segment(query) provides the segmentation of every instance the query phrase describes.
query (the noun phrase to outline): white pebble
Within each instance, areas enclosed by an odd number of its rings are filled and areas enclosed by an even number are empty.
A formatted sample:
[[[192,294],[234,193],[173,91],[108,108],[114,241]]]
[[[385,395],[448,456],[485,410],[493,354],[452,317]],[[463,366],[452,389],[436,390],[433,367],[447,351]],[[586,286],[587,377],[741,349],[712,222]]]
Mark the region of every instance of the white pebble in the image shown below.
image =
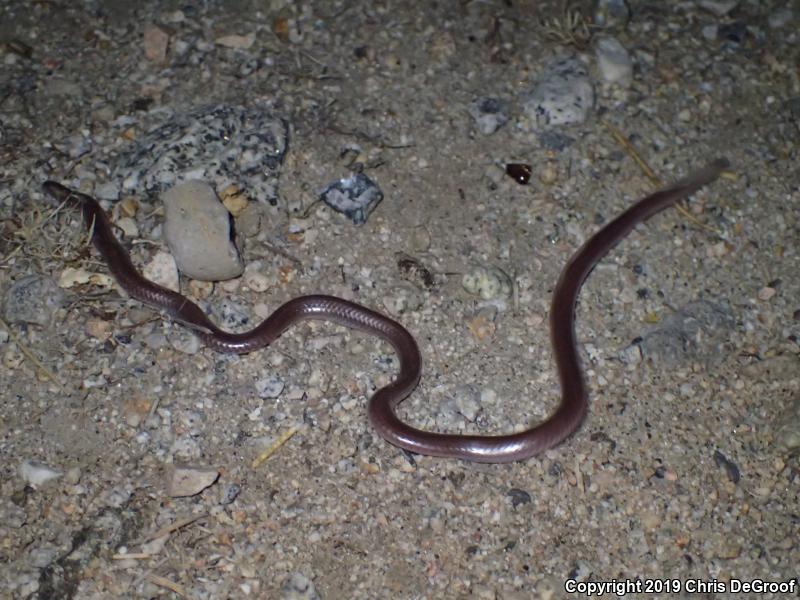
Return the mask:
[[[40,462],[32,460],[25,460],[19,465],[18,472],[20,476],[25,482],[34,487],[40,486],[48,482],[61,476],[61,472],[48,466]]]
[[[632,79],[633,69],[633,64],[629,53],[615,37],[605,37],[598,40],[596,48],[596,56],[598,67],[604,80],[609,83],[616,84],[625,87],[629,85]]]
[[[160,250],[143,269],[143,273],[145,277],[166,288],[176,291],[180,291],[178,270],[174,257],[170,254]]]

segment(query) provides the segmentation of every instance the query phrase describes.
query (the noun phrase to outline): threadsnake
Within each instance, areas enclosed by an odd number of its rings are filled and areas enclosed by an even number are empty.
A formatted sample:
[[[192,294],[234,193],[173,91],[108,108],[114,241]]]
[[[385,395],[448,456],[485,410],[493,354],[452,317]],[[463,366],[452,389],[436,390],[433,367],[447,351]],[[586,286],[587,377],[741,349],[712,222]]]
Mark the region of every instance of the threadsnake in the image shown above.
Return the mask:
[[[396,408],[417,386],[421,376],[422,360],[415,338],[398,322],[361,305],[334,296],[310,295],[297,297],[283,304],[254,329],[243,333],[226,332],[217,327],[199,306],[183,295],[160,286],[142,276],[134,266],[127,252],[114,235],[110,220],[96,199],[52,181],[44,182],[43,190],[55,200],[82,211],[84,223],[91,234],[91,240],[119,285],[132,297],[162,311],[171,318],[191,328],[210,349],[226,353],[249,353],[271,344],[296,323],[311,319],[329,321],[382,338],[392,346],[399,358],[399,372],[392,382],[376,391],[367,404],[368,418],[375,430],[390,443],[414,453],[489,463],[501,463],[524,460],[558,444],[577,429],[587,413],[588,397],[575,334],[575,307],[582,284],[597,263],[637,225],[715,180],[728,166],[728,161],[720,158],[669,187],[656,192],[633,204],[589,238],[571,258],[561,273],[553,293],[550,314],[551,343],[561,389],[561,402],[546,420],[524,431],[496,436],[448,434],[420,430],[405,423],[396,415]]]

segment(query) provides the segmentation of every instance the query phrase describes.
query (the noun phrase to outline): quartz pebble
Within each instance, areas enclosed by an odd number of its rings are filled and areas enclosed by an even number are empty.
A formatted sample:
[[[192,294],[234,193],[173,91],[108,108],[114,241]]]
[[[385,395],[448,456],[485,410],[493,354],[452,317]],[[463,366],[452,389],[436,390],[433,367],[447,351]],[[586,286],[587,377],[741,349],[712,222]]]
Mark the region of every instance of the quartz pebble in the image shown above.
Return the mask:
[[[18,472],[21,478],[28,484],[34,487],[39,487],[54,479],[61,477],[61,472],[43,463],[33,460],[25,460],[19,465]]]
[[[317,592],[312,580],[302,573],[298,572],[293,572],[286,579],[281,589],[281,600],[320,600],[320,596]]]
[[[585,67],[581,61],[572,57],[561,57],[546,65],[534,87],[523,101],[522,108],[527,119],[523,127],[529,131],[548,127],[584,122],[594,105],[594,89]]]
[[[143,275],[148,279],[162,286],[174,291],[180,291],[179,276],[175,258],[170,254],[163,251],[158,251],[143,269]]]
[[[603,37],[598,40],[595,51],[598,67],[603,78],[606,82],[626,87],[631,83],[633,71],[633,65],[632,60],[628,52],[616,38],[612,37]]]
[[[243,273],[244,267],[236,247],[231,240],[231,230],[230,215],[209,185],[199,181],[189,181],[172,188],[162,195],[166,210],[164,228],[164,235],[181,273],[193,278],[208,281],[217,281],[230,279]]]

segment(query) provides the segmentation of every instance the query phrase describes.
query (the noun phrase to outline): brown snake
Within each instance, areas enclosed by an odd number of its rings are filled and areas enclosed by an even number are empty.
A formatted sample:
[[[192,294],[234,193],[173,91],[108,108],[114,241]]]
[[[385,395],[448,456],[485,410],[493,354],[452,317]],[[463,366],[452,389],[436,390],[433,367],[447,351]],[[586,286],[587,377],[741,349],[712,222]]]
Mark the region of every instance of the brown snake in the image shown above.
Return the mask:
[[[313,295],[297,297],[283,304],[254,329],[244,333],[230,333],[219,329],[196,304],[184,296],[147,280],[134,267],[126,251],[114,236],[108,217],[95,199],[50,180],[42,188],[54,199],[81,210],[93,243],[119,284],[131,297],[164,311],[169,316],[193,329],[207,346],[219,352],[248,353],[269,345],[296,322],[311,319],[330,321],[375,335],[387,341],[399,356],[400,370],[393,382],[375,392],[368,402],[368,417],[376,431],[390,443],[415,453],[490,463],[502,463],[526,459],[556,445],[576,430],[587,412],[588,399],[575,336],[574,321],[576,301],[584,280],[599,261],[638,224],[715,180],[728,165],[726,159],[718,159],[684,179],[637,202],[599,230],[576,252],[563,270],[553,293],[550,315],[551,342],[561,388],[561,401],[556,410],[543,422],[527,430],[506,435],[490,436],[445,434],[418,430],[401,421],[395,413],[396,406],[416,388],[421,375],[421,357],[415,340],[405,328],[394,320],[353,302],[331,296]]]

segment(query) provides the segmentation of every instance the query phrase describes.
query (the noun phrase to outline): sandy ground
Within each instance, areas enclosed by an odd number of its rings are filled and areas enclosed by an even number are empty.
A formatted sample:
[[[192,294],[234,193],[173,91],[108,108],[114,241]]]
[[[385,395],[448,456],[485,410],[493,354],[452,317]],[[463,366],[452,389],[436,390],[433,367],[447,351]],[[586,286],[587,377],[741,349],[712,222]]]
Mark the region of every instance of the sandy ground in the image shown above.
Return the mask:
[[[640,580],[643,591],[625,597],[788,597],[784,594],[735,594],[735,580],[796,581],[800,559],[800,471],[797,448],[800,408],[800,180],[797,170],[800,109],[798,7],[788,25],[772,27],[769,19],[791,2],[744,3],[721,18],[688,3],[636,3],[630,24],[610,31],[635,57],[634,82],[626,90],[601,83],[591,40],[553,35],[561,2],[261,2],[155,3],[1,1],[0,34],[6,44],[0,69],[2,289],[30,273],[59,278],[68,266],[105,274],[74,213],[51,215],[39,187],[49,177],[91,191],[108,180],[108,158],[141,136],[149,114],[210,104],[265,104],[291,125],[289,151],[280,174],[278,206],[252,201],[260,228],[245,239],[243,255],[273,281],[267,292],[218,285],[207,300],[213,308],[233,299],[252,322],[287,299],[315,291],[340,295],[387,313],[400,297],[418,300],[395,316],[417,337],[426,364],[421,386],[402,406],[402,416],[421,427],[487,433],[509,431],[543,419],[559,397],[546,328],[550,292],[564,262],[598,225],[656,187],[632,157],[635,151],[666,183],[721,155],[731,159],[732,171],[692,199],[689,218],[672,209],[639,228],[594,271],[581,294],[577,328],[591,393],[589,416],[575,435],[537,458],[503,466],[408,455],[378,438],[365,419],[366,398],[393,375],[392,349],[364,335],[326,324],[298,325],[272,347],[240,358],[194,348],[191,334],[113,289],[88,283],[72,287],[45,324],[9,323],[2,328],[0,379],[0,596],[11,598],[576,598],[563,585]],[[568,53],[584,58],[596,83],[597,104],[586,122],[560,129],[571,141],[559,151],[520,127],[519,100],[551,57]],[[386,196],[363,227],[319,204],[297,220],[324,184],[352,173],[354,156]],[[496,265],[515,280],[516,297],[489,305],[462,289],[461,275],[478,265]],[[136,264],[146,264],[159,247],[160,200],[137,192],[140,243],[129,244]],[[485,95],[507,100],[511,122],[489,137],[477,132],[466,107]],[[191,497],[169,496],[174,467],[187,465],[220,471],[218,481]],[[426,289],[397,266],[401,251],[433,272],[437,285]],[[523,187],[502,171],[508,161],[532,165],[531,183]],[[278,399],[259,398],[257,383],[267,377],[284,383]],[[144,38],[154,24],[169,41],[163,60]],[[257,468],[253,459],[293,427],[298,432]],[[53,470],[62,476],[32,486],[29,461],[35,473]],[[93,142],[87,153],[73,151],[80,138]],[[223,36],[255,34],[251,43]]]

